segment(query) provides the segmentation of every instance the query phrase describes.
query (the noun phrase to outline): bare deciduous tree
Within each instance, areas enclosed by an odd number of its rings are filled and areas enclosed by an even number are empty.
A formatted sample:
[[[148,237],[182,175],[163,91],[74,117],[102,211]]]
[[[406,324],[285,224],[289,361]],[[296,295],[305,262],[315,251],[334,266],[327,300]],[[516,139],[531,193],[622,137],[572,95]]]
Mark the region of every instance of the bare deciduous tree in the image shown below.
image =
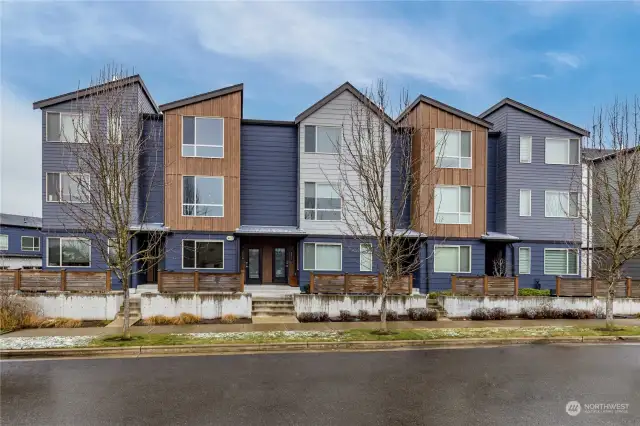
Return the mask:
[[[594,160],[585,162],[582,175],[575,180],[585,199],[580,214],[587,239],[591,241],[592,249],[587,251],[587,268],[591,268],[593,277],[606,282],[608,288],[606,304],[606,313],[607,327],[613,327],[613,303],[616,285],[624,278],[625,265],[632,259],[640,257],[640,100],[636,97],[632,102],[624,101],[617,101],[610,107],[595,111],[592,135],[585,146],[593,151],[589,154]]]
[[[493,276],[500,277],[506,277],[507,275],[508,268],[508,264],[505,258],[501,257],[495,257],[492,262],[493,270]]]
[[[56,195],[68,217],[63,222],[69,233],[87,239],[77,241],[71,251],[79,254],[95,248],[121,283],[124,294],[124,318],[123,333],[125,339],[130,337],[130,326],[129,289],[133,271],[141,272],[156,265],[159,259],[159,248],[162,238],[161,232],[151,232],[142,225],[147,223],[149,199],[155,174],[162,171],[156,169],[159,158],[158,147],[148,143],[154,136],[143,131],[144,119],[142,101],[132,78],[124,70],[107,65],[96,78],[92,79],[89,91],[79,91],[74,103],[72,123],[61,121],[60,139],[69,142],[64,144],[63,166],[66,173],[60,176],[60,189]],[[141,233],[145,234],[145,243],[140,245]]]

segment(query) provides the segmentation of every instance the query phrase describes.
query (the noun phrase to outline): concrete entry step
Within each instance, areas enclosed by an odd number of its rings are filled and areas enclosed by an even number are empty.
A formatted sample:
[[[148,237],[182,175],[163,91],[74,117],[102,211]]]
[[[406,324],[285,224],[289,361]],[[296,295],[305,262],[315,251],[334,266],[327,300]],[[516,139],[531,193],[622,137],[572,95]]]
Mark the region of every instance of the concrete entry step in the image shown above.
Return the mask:
[[[251,321],[255,324],[290,324],[299,322],[293,314],[289,316],[261,316],[253,317]]]

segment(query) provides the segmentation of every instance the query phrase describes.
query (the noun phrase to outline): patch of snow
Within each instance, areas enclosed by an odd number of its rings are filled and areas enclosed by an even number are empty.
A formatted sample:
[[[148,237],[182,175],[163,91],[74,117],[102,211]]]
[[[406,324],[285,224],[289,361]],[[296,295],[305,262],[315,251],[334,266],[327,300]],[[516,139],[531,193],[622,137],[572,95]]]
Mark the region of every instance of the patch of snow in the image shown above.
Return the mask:
[[[63,348],[87,346],[96,336],[37,336],[35,337],[6,337],[0,339],[0,349],[4,350],[11,349],[26,349],[49,348]]]

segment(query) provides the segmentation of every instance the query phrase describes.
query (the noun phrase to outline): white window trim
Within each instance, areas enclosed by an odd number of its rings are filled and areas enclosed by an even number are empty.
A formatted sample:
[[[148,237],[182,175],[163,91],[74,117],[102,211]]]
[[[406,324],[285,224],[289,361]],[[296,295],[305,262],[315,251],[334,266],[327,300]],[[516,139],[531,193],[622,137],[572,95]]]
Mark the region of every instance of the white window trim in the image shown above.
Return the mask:
[[[359,268],[360,272],[369,272],[373,271],[373,245],[370,243],[361,243],[360,246],[360,257]],[[363,269],[363,258],[362,260],[363,252],[363,246],[368,246],[370,249],[370,265],[369,269]]]
[[[519,247],[518,256],[518,274],[521,275],[530,275],[531,273],[531,247]],[[520,261],[521,257],[521,254],[523,249],[528,251],[528,255],[529,263],[528,271],[524,272],[522,270],[522,265]]]
[[[9,250],[9,235],[7,234],[0,234],[0,238],[5,237],[6,239],[6,248],[5,248],[2,246],[0,246],[0,250]]]
[[[47,237],[46,252],[46,259],[48,268],[90,268],[92,263],[92,247],[90,238],[80,237]],[[85,266],[68,266],[62,265],[62,240],[87,240],[89,247],[89,265]],[[54,238],[60,240],[60,266],[56,265],[50,265],[49,260],[49,245],[50,239]]]
[[[340,265],[339,269],[317,269],[317,249],[314,249],[314,265],[316,268],[310,269],[304,268],[304,258],[303,261],[303,270],[308,271],[330,271],[335,272],[342,271],[343,261],[343,254],[342,243],[335,243],[313,242],[304,242],[303,245],[303,257],[304,255],[304,245],[311,244],[317,247],[318,245],[331,246],[340,246]]]
[[[76,141],[48,140],[48,114],[58,114],[59,120],[59,127],[62,135],[62,125],[61,123],[62,119],[62,115],[73,116],[79,117],[84,114],[81,112],[75,112],[77,113],[69,112],[47,111],[45,114],[45,142],[62,143],[88,143],[88,141]],[[89,139],[91,139],[91,133],[89,130]],[[91,122],[89,118],[89,126]]]
[[[21,251],[26,251],[33,252],[40,251],[40,237],[34,236],[21,236]],[[38,243],[38,249],[25,249],[24,240],[25,238],[29,238],[32,239],[32,247],[36,246],[35,245],[35,242],[37,239]]]
[[[303,218],[306,211],[314,210],[314,219],[303,219],[308,221],[321,222],[341,222],[343,217],[342,212],[343,203],[339,193],[337,195],[341,202],[340,204],[341,206],[339,210],[340,211],[340,219],[336,220],[328,219],[318,219],[318,211],[326,211],[333,212],[338,211],[338,209],[317,209],[318,192],[317,185],[326,185],[330,186],[332,190],[336,192],[334,187],[331,183],[315,182],[303,182],[303,192],[306,188],[306,184],[310,184],[313,183],[315,187],[314,208],[306,208],[305,205],[306,193],[303,193],[303,213]]]
[[[579,165],[579,160],[578,163],[571,163],[570,148],[571,143],[571,139],[578,139],[578,159],[582,158],[581,157],[581,153],[580,138],[574,138],[552,137],[546,137],[545,140],[545,164],[558,165],[564,165],[575,166]],[[568,162],[567,163],[561,162],[557,162],[553,159],[548,159],[546,153],[546,145],[548,141],[566,141],[566,146]]]
[[[224,117],[208,116],[204,116],[182,115],[181,118],[182,123],[181,146],[181,156],[187,158],[217,158],[219,159],[224,158]],[[222,145],[201,145],[197,144],[197,122],[199,118],[204,119],[215,119],[222,120]],[[219,157],[217,156],[183,155],[183,146],[185,145],[183,140],[184,132],[184,117],[194,117],[194,144],[189,146],[194,146],[194,153],[197,153],[197,146],[216,147],[222,148],[222,156]]]
[[[439,188],[458,188],[458,200],[460,207],[462,203],[461,200],[461,187],[470,188],[469,195],[470,193],[470,198],[469,202],[470,210],[468,213],[459,211],[455,212],[443,211],[439,210],[439,206],[434,206],[434,223],[440,225],[469,225],[473,224],[473,187],[465,185],[436,185],[434,191],[434,201],[435,199],[435,191]],[[442,223],[437,221],[438,213],[451,214],[458,214],[458,223],[450,224],[452,223]],[[460,223],[460,214],[469,214],[471,219],[469,223]]]
[[[181,186],[180,194],[183,201],[181,203],[181,213],[182,217],[199,218],[224,218],[224,185],[224,176],[213,176],[191,175],[183,175],[180,182]],[[194,206],[194,210],[197,206],[203,206],[222,207],[222,216],[214,216],[190,215],[184,215],[184,208],[185,205],[184,200],[184,187],[183,178],[185,177],[194,177],[194,191],[198,192],[197,191],[197,177],[208,178],[214,178],[222,180],[222,204],[192,204],[188,203],[187,205]],[[194,198],[195,200],[195,193]]]
[[[89,173],[73,172],[46,172],[45,179],[45,202],[50,203],[59,203],[82,204],[87,204],[91,202],[91,178]],[[66,201],[62,200],[62,176],[65,175],[69,176],[76,175],[86,175],[88,176],[87,180],[89,188],[87,188],[88,198],[86,201]],[[59,188],[60,199],[56,201],[49,201],[48,184],[48,174],[59,174]]]
[[[549,190],[545,192],[545,206],[544,204],[545,212],[545,217],[550,218],[558,218],[575,219],[579,217],[580,201],[580,194],[576,191],[565,191]],[[547,200],[548,194],[567,194],[568,204],[568,211],[561,215],[547,215]],[[571,195],[572,192],[578,194],[578,216],[569,216],[570,211]]]
[[[341,126],[320,125],[312,124],[305,124],[310,126],[314,126],[315,132],[314,148],[314,152],[308,152],[304,151],[304,153],[309,154],[320,154],[337,155],[341,152],[343,135],[342,128]],[[338,148],[337,152],[330,152],[318,151],[318,127],[328,128],[339,129],[340,133],[340,143],[338,144]],[[302,128],[302,132],[304,132],[304,125]],[[306,146],[306,139],[305,144]]]
[[[195,270],[223,270],[224,268],[225,247],[224,240],[217,240],[195,239],[183,239],[181,243],[181,263],[182,269]],[[197,242],[203,242],[212,243],[210,242],[218,243],[222,243],[222,268],[197,268]],[[195,243],[194,248],[194,267],[184,267],[184,241],[192,241]]]
[[[436,148],[435,153],[434,165],[436,165],[436,168],[451,169],[460,169],[469,170],[473,169],[473,131],[445,129],[438,128],[435,129],[434,138],[438,131],[449,133],[454,133],[458,134],[459,145],[459,149],[460,155],[456,157],[448,156],[441,156],[441,158],[458,158],[458,167],[443,167],[437,166],[439,156]],[[470,157],[465,157],[461,155],[462,148],[461,150],[462,139],[461,135],[463,131],[470,134]],[[470,159],[470,167],[461,167],[462,159]],[[437,141],[436,139],[435,146],[437,146]]]
[[[523,214],[522,210],[521,209],[521,203],[519,203],[519,216],[522,217],[531,217],[532,213],[532,190],[528,189],[520,189],[519,196],[520,196],[519,201],[520,202],[522,198],[522,194],[528,192],[528,198],[529,214]]]
[[[519,151],[520,159],[520,163],[527,164],[531,164],[532,162],[532,154],[533,142],[533,138],[534,137],[530,136],[521,135],[520,138],[520,153]],[[523,161],[522,156],[522,139],[524,138],[528,138],[529,140],[529,150],[528,154],[529,158],[529,161]]]
[[[472,245],[451,245],[442,244],[434,246],[434,254],[433,252],[434,260],[433,264],[434,266],[434,273],[451,273],[455,274],[458,273],[463,274],[467,274],[471,273],[472,269]],[[457,257],[458,261],[458,271],[452,271],[440,270],[436,269],[435,254],[436,249],[441,247],[448,248],[458,248],[458,253]],[[469,247],[469,263],[470,271],[460,271],[460,247]]]
[[[580,258],[579,254],[578,249],[561,248],[544,248],[544,257],[543,261],[544,275],[551,275],[555,276],[559,275],[563,276],[565,275],[572,276],[576,276],[580,274]],[[566,273],[562,274],[547,273],[546,254],[549,251],[562,251],[567,252],[565,269]],[[569,265],[569,261],[568,252],[571,251],[576,253],[577,273],[569,273],[568,271]]]

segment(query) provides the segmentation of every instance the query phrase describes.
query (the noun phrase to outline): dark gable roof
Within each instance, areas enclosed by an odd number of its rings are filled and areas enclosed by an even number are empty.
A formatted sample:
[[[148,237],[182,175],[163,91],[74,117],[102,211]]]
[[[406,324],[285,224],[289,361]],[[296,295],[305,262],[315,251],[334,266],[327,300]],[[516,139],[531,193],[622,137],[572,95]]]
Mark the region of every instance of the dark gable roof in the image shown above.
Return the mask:
[[[165,111],[177,108],[199,102],[211,99],[233,93],[240,91],[241,93],[243,90],[243,84],[235,84],[237,85],[230,86],[205,93],[193,96],[168,103],[159,106],[160,110],[164,112]]]
[[[434,107],[448,112],[452,114],[487,128],[492,128],[493,124],[488,121],[445,104],[436,100],[423,95],[419,95],[414,102],[401,113],[395,121],[398,123],[421,102],[423,102]]]
[[[595,160],[607,156],[616,152],[615,150],[611,149],[588,148],[582,148],[582,156],[584,160]]]
[[[346,82],[340,86],[304,111],[295,118],[295,123],[298,124],[330,102],[345,91],[349,92],[362,102],[370,106],[375,113],[379,113],[381,110],[373,106],[374,105],[372,101],[365,102],[366,96],[352,85],[351,83]],[[394,120],[385,113],[385,121],[393,128],[397,127]]]
[[[11,226],[27,228],[33,228],[38,229],[42,228],[42,219],[37,217],[26,216],[0,213],[0,225],[5,226]]]
[[[509,98],[505,98],[479,115],[480,117],[484,118],[506,105],[510,106],[527,113],[563,128],[583,136],[589,136],[590,132],[584,129],[557,118],[531,107]]]
[[[110,86],[117,87],[125,86],[131,84],[139,84],[145,95],[149,100],[156,112],[159,113],[160,111],[139,74],[137,74],[132,76],[98,85],[78,90],[64,94],[34,102],[33,105],[33,109],[39,109],[75,99],[79,97],[84,97],[92,94],[108,85]]]
[[[591,159],[594,163],[606,161],[607,160],[616,158],[619,154],[631,154],[637,151],[638,154],[640,154],[640,146],[636,146],[621,150],[605,149],[601,150],[597,149],[589,149],[587,155],[591,155],[593,158],[587,158],[584,154],[584,148],[583,151],[583,157],[587,160]],[[594,152],[599,152],[603,155],[595,155]]]

